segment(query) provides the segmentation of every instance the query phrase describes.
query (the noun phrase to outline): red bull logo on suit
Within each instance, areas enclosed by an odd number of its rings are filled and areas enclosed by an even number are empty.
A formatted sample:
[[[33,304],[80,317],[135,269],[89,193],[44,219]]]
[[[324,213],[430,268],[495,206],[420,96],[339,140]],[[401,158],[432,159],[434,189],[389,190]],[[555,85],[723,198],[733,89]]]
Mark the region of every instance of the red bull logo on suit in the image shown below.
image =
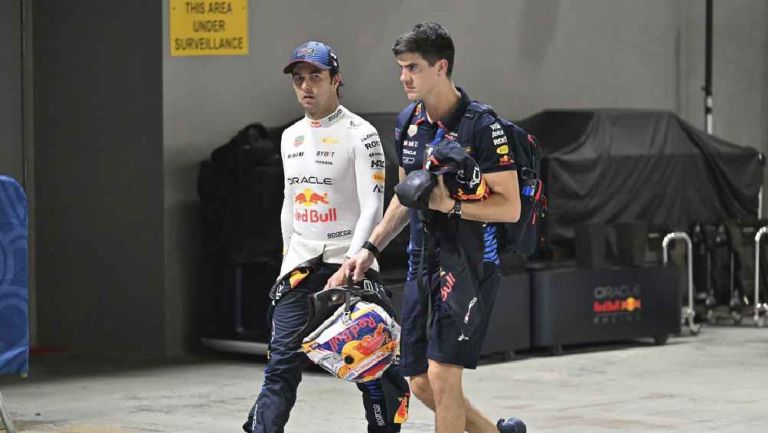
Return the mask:
[[[322,223],[333,222],[337,220],[337,212],[336,208],[329,208],[325,210],[308,209],[317,205],[329,205],[328,193],[319,194],[310,188],[306,188],[294,197],[295,204],[303,206],[307,209],[296,209],[295,216],[296,221],[311,223]]]

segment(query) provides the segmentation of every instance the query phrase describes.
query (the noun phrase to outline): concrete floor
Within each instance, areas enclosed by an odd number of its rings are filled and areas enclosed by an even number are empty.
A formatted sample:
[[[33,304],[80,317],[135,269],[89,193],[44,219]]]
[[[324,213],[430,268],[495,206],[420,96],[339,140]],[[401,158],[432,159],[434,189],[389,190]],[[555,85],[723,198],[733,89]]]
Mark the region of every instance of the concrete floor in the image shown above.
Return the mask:
[[[492,418],[514,415],[524,418],[531,433],[615,432],[768,433],[768,330],[745,327],[708,327],[697,337],[677,337],[663,347],[640,342],[566,349],[564,356],[552,357],[539,353],[525,354],[512,362],[488,363],[466,374],[465,386],[468,397]],[[237,432],[259,389],[263,367],[256,359],[226,358],[157,366],[117,366],[66,357],[48,355],[35,358],[30,379],[0,378],[0,388],[19,431],[28,433]],[[313,370],[307,373],[300,388],[299,399],[286,429],[290,432],[365,432],[359,394],[352,385]],[[414,401],[404,433],[433,432],[433,416],[424,406]]]

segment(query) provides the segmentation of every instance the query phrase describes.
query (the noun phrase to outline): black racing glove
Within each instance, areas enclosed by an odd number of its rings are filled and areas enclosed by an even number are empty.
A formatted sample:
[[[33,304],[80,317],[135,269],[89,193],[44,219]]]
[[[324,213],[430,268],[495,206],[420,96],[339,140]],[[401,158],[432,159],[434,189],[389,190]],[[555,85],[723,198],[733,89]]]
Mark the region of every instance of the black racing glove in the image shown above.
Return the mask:
[[[395,186],[394,190],[401,204],[407,207],[428,212],[430,194],[437,183],[437,179],[435,175],[425,170],[417,170],[409,173],[405,180]]]
[[[452,198],[462,201],[478,201],[487,198],[488,189],[482,176],[480,168],[476,161],[456,141],[444,140],[436,145],[429,156],[425,165],[426,170],[436,175],[442,175],[447,188]]]

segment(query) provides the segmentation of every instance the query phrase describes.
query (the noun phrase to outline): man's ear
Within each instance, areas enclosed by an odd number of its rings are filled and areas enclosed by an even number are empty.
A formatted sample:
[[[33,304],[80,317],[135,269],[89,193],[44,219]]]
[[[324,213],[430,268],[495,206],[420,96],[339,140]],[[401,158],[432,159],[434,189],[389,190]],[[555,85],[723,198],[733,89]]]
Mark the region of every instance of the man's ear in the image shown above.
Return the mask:
[[[447,75],[448,64],[448,60],[446,59],[440,59],[437,63],[437,68],[439,73],[443,75]]]

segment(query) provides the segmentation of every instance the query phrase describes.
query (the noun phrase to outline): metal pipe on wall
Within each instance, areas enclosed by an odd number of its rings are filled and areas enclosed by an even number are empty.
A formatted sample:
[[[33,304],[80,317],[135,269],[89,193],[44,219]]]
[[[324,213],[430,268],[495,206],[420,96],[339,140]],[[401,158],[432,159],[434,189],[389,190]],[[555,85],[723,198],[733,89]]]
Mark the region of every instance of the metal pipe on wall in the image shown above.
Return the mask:
[[[754,268],[755,272],[754,277],[754,313],[753,317],[756,327],[764,327],[764,320],[763,316],[766,311],[766,305],[761,303],[759,295],[760,277],[760,243],[762,238],[768,231],[768,226],[764,226],[759,229],[754,238],[755,246],[755,264]]]
[[[705,42],[705,83],[703,88],[705,95],[704,101],[705,123],[705,129],[708,134],[713,134],[713,117],[712,78],[712,68],[713,48],[712,44],[713,26],[713,0],[707,0],[706,7],[706,19]]]

